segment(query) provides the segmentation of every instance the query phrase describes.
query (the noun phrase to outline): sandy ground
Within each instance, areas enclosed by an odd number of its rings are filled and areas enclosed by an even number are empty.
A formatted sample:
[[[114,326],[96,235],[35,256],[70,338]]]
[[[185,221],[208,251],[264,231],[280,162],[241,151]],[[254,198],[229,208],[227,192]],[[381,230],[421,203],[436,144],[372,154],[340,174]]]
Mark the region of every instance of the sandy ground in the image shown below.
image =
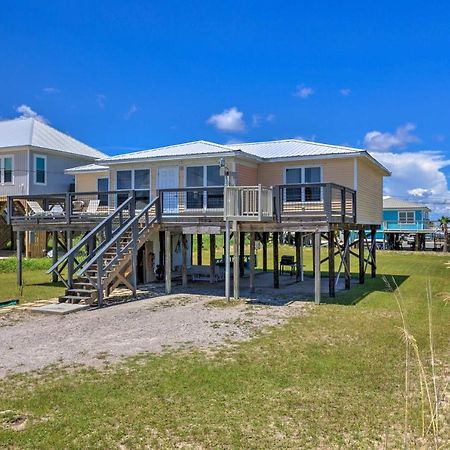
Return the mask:
[[[260,305],[241,303],[231,307],[213,306],[208,304],[215,298],[202,295],[179,294],[126,303],[100,309],[87,310],[64,316],[38,315],[34,313],[11,314],[0,318],[0,378],[9,374],[40,369],[53,364],[62,365],[82,364],[96,366],[125,357],[147,352],[157,353],[169,348],[199,348],[248,339],[259,329],[267,326],[279,324],[294,315],[302,314],[307,306],[306,302],[297,302],[282,306]]]

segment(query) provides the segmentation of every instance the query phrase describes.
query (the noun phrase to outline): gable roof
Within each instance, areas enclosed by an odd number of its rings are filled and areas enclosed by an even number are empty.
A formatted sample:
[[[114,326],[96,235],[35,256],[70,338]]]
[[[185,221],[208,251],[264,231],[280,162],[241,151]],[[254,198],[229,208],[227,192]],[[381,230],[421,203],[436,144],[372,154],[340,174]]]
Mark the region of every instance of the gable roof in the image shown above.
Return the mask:
[[[125,162],[170,159],[198,157],[199,155],[214,156],[239,155],[261,161],[267,161],[293,159],[306,159],[319,158],[323,156],[333,157],[348,156],[362,156],[367,158],[378,166],[386,175],[390,175],[389,171],[364,150],[347,147],[304,141],[295,139],[281,140],[260,142],[229,144],[224,145],[202,140],[124,154],[105,158],[98,162],[102,164],[125,163]]]
[[[410,209],[426,210],[431,211],[426,205],[418,203],[408,201],[392,197],[383,197],[383,209],[407,209],[412,210]]]
[[[93,159],[103,158],[107,156],[99,151],[46,124],[33,118],[22,118],[4,121],[0,121],[0,148],[17,147],[29,146],[56,151]]]

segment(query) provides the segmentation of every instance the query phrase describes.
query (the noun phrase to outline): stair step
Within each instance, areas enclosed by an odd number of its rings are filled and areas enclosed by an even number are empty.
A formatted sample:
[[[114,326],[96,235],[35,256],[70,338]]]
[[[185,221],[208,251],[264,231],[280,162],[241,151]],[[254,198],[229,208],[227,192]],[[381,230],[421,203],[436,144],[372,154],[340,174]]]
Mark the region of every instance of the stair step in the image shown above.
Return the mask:
[[[78,289],[74,288],[76,289],[67,289],[66,294],[69,295],[75,294],[81,297],[86,296],[90,296],[93,294],[97,293],[97,289]],[[78,295],[81,294],[83,295]]]

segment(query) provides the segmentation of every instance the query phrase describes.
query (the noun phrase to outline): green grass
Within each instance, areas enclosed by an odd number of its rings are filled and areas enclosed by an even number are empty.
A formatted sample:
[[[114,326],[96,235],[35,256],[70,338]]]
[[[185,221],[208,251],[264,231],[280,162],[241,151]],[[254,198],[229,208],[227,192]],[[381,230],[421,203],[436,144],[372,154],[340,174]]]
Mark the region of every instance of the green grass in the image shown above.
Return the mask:
[[[55,298],[63,294],[64,290],[62,283],[51,284],[51,275],[46,274],[46,270],[51,266],[51,260],[48,258],[23,259],[23,278],[24,284],[23,288],[19,288],[16,283],[16,273],[17,261],[15,257],[0,259],[0,300],[19,299],[20,303],[24,303],[41,299]]]
[[[3,422],[0,415],[0,447],[29,448],[140,448],[147,446],[153,448],[398,448],[402,446],[404,406],[403,392],[404,374],[404,346],[398,329],[401,323],[393,293],[386,291],[383,280],[379,277],[338,296],[331,304],[312,306],[308,315],[291,319],[286,325],[278,327],[247,342],[219,350],[213,354],[177,352],[137,357],[101,370],[79,368],[66,372],[60,369],[49,369],[36,378],[25,374],[0,381],[0,410],[10,410]],[[432,310],[435,352],[439,363],[439,374],[449,368],[450,308],[441,298],[450,291],[449,271],[443,264],[450,259],[437,255],[379,253],[380,273],[396,276],[405,300],[406,320],[420,347],[424,362],[428,366],[427,313],[425,286],[427,279],[431,279],[434,298]],[[411,440],[420,434],[419,401],[414,401],[410,407]],[[28,419],[22,432],[11,429],[11,417],[18,421]],[[413,384],[417,389],[417,377],[412,376]]]

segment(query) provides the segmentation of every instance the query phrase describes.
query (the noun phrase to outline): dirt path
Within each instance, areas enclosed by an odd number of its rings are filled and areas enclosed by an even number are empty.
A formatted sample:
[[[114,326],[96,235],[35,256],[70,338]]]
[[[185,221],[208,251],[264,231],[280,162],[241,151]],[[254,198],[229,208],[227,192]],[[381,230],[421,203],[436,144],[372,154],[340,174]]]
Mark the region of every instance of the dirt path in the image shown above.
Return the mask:
[[[83,311],[65,316],[43,316],[26,312],[19,320],[14,315],[0,318],[0,378],[12,373],[41,369],[52,364],[74,364],[99,365],[107,361],[115,361],[125,356],[135,355],[144,352],[160,352],[167,348],[191,347],[195,348],[221,344],[228,339],[233,341],[248,339],[260,328],[281,323],[289,317],[301,314],[305,309],[305,303],[297,303],[287,306],[248,305],[243,303],[228,307],[209,305],[214,298],[195,295],[179,294],[117,305],[99,310]]]

